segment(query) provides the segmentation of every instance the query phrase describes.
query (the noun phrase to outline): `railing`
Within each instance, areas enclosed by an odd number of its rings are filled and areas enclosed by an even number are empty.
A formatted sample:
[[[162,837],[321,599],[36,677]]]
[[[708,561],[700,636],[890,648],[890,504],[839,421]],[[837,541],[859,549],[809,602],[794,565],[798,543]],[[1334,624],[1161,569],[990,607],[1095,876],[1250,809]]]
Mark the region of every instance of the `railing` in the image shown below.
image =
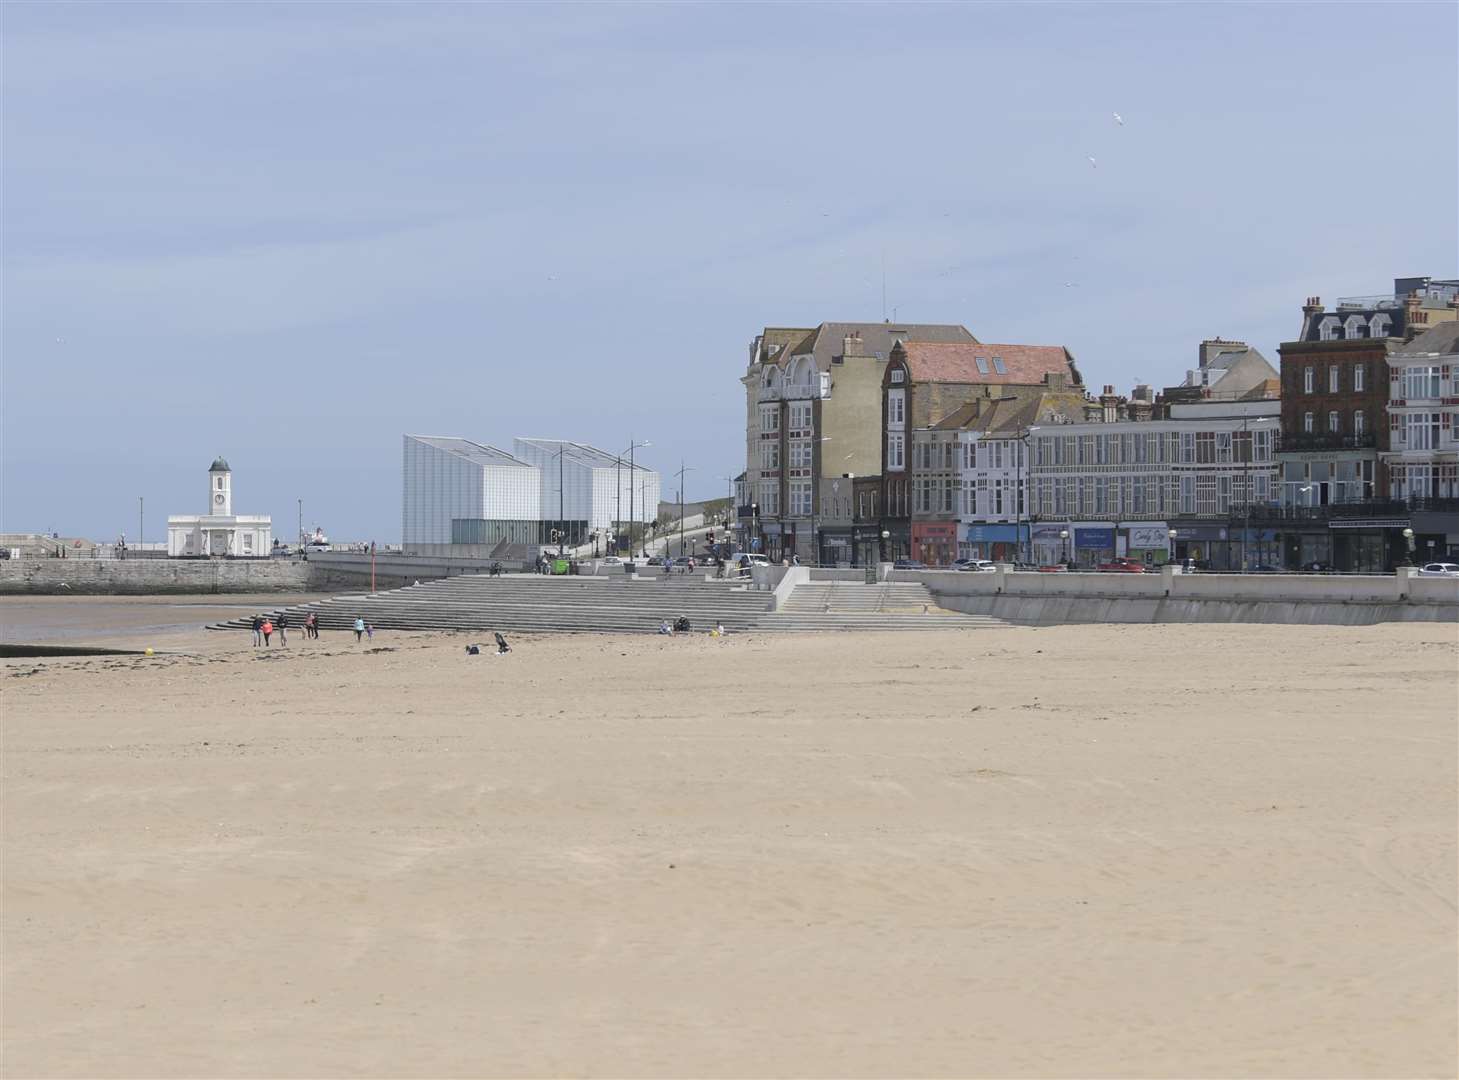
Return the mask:
[[[1322,506],[1283,506],[1272,504],[1251,507],[1251,520],[1281,520],[1318,521],[1356,519],[1404,518],[1416,512],[1459,513],[1459,498],[1415,498],[1411,499],[1377,499],[1329,504]]]
[[[1376,449],[1376,433],[1366,433],[1359,435],[1343,435],[1332,433],[1291,433],[1282,435],[1279,441],[1278,451],[1286,452],[1324,450],[1365,449]]]
[[[1336,302],[1338,310],[1366,310],[1381,309],[1388,310],[1402,308],[1403,301],[1390,294],[1378,294],[1378,295],[1343,297],[1338,297]]]

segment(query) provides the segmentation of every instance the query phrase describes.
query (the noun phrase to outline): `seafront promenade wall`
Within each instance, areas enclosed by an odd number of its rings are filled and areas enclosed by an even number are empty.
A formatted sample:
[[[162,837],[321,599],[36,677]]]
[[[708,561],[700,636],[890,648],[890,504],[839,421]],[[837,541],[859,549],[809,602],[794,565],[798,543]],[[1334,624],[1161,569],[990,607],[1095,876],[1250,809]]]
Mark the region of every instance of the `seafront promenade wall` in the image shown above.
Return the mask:
[[[315,571],[308,563],[279,559],[237,560],[200,560],[144,559],[136,560],[51,558],[41,559],[0,560],[0,595],[123,595],[301,592],[330,587],[327,575]]]
[[[892,578],[922,580],[942,607],[963,612],[989,615],[1020,624],[1204,622],[1359,625],[1398,621],[1430,621],[1459,623],[1459,579],[1420,577],[1405,569],[1392,576],[1240,574],[1191,575],[1168,566],[1159,574],[1120,574],[1015,572],[1003,567],[996,573],[936,572],[893,572]]]

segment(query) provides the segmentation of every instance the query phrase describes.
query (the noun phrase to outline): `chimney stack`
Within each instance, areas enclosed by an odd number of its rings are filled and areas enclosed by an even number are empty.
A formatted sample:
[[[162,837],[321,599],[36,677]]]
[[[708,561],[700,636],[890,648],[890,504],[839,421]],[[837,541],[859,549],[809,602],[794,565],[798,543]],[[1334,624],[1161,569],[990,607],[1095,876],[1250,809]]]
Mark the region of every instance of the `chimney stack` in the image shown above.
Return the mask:
[[[1304,317],[1309,317],[1323,313],[1324,307],[1319,296],[1308,297],[1303,308]]]

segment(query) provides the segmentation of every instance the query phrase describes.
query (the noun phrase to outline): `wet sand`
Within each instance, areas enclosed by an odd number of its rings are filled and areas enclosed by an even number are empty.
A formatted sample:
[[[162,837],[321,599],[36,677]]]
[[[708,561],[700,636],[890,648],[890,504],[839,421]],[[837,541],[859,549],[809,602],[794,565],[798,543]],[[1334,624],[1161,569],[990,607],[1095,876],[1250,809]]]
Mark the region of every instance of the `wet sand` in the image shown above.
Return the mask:
[[[339,633],[264,654],[243,634],[179,634],[177,656],[3,663],[3,1028],[5,1076],[1453,1076],[1456,1070],[1456,640],[1452,626],[1094,626],[918,634],[695,638],[519,637],[511,658],[465,657],[463,637],[378,634],[372,650]]]

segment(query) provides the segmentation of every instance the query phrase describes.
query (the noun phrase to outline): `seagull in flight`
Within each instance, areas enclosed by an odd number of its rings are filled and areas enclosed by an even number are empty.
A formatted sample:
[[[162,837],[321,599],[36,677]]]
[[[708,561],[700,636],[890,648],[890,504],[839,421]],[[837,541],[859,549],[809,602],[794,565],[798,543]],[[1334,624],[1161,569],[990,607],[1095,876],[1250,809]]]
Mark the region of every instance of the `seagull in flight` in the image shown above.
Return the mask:
[[[1119,126],[1124,126],[1124,121],[1122,117],[1118,112],[1113,112],[1113,118]]]
[[[1090,163],[1092,167],[1097,169],[1097,163],[1096,159],[1092,156],[1088,156],[1087,159]]]
[[[1078,287],[1077,283],[1073,282],[1065,282],[1064,285],[1065,288]]]

